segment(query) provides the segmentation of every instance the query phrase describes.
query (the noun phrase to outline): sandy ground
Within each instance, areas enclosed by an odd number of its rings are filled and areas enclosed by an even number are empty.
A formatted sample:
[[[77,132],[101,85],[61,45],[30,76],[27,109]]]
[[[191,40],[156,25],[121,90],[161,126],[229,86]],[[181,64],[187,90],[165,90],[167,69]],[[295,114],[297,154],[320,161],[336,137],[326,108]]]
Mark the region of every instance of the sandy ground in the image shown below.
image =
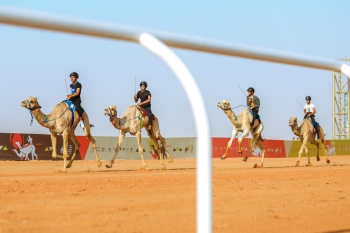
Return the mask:
[[[0,162],[0,232],[115,232],[196,232],[195,188],[196,180],[195,159],[180,159],[171,164],[166,163],[168,171],[159,170],[159,161],[147,161],[150,171],[139,170],[142,161],[116,161],[112,169],[98,168],[94,161],[76,161],[66,174],[59,172],[63,163],[54,161]],[[239,159],[228,159],[224,161],[213,159],[213,224],[214,232],[350,232],[350,156],[330,157],[331,163],[327,167],[324,156],[319,163],[312,157],[313,167],[305,167],[306,158],[302,158],[300,168],[293,167],[297,158],[277,159],[265,159],[265,169],[252,169],[253,165],[261,159],[251,157],[246,164]],[[104,165],[108,162],[103,160]]]

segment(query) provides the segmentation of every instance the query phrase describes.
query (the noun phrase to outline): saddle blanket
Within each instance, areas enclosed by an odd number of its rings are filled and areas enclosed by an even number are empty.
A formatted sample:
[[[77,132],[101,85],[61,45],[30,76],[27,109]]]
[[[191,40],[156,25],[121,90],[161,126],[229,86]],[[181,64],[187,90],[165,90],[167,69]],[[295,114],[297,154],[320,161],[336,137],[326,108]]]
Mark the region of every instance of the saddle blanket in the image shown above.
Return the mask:
[[[69,125],[73,125],[74,121],[74,112],[76,108],[76,107],[73,103],[73,102],[69,100],[65,100],[61,102],[63,102],[66,103],[68,107],[72,114],[72,119]]]
[[[63,102],[66,103],[70,110],[73,112],[75,111],[76,107],[73,103],[73,102],[69,100],[65,100],[61,102]]]
[[[261,121],[259,114],[258,113],[256,119],[260,121]],[[250,109],[249,108],[249,112],[253,115],[253,111]]]
[[[318,122],[315,121],[315,126],[313,123],[311,119],[309,117],[308,119],[314,128],[316,128],[320,126]]]

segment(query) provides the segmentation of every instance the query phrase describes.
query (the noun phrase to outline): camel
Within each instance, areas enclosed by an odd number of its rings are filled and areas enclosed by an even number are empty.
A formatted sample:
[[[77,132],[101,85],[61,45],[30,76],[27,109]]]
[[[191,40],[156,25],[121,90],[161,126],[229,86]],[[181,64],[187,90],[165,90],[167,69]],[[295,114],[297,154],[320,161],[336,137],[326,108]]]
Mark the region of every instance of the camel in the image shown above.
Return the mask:
[[[128,107],[126,111],[121,118],[117,118],[117,112],[116,105],[112,105],[104,109],[104,116],[108,115],[110,117],[109,119],[113,126],[117,129],[119,129],[119,140],[112,159],[110,161],[106,166],[107,168],[111,168],[118,153],[121,147],[124,138],[126,133],[130,133],[132,135],[136,135],[138,146],[138,150],[142,160],[143,165],[143,169],[148,170],[148,168],[144,160],[143,149],[141,143],[141,129],[148,126],[148,116],[143,116],[144,113],[148,114],[138,106],[134,105]],[[153,141],[155,145],[155,150],[159,153],[157,154],[162,155],[158,141],[159,139],[164,149],[169,163],[173,163],[173,159],[168,152],[166,143],[165,139],[161,136],[159,127],[159,123],[158,118],[154,116],[154,119],[152,123],[152,135],[148,134],[148,135]],[[164,156],[159,156],[161,161],[161,169],[167,169],[163,161],[163,157]]]
[[[317,161],[320,161],[319,152],[319,145],[320,143],[315,140],[316,134],[316,132],[312,124],[309,119],[304,119],[301,123],[300,127],[298,127],[297,118],[298,117],[291,117],[289,120],[289,127],[290,125],[292,131],[295,135],[299,137],[300,141],[302,144],[301,148],[299,151],[299,156],[295,166],[298,167],[300,163],[300,158],[304,148],[308,158],[308,162],[307,166],[312,166],[309,153],[307,146],[307,142],[309,142],[312,144],[316,145],[317,149]],[[325,135],[321,126],[319,126],[319,133],[321,144],[325,153],[327,165],[331,162],[328,158],[327,153],[324,146],[324,137]]]
[[[45,115],[41,110],[41,107],[38,102],[36,97],[30,97],[26,100],[22,101],[21,106],[25,108],[29,109],[33,121],[33,116],[41,126],[48,128],[51,134],[52,149],[52,158],[59,158],[64,160],[63,172],[67,172],[67,168],[71,167],[75,156],[80,147],[80,144],[77,139],[74,132],[77,126],[80,119],[78,113],[74,110],[74,116],[66,103],[62,102],[56,105],[49,115]],[[88,115],[84,111],[83,116],[84,126],[85,124],[84,131],[85,135],[91,142],[93,146],[96,158],[97,166],[101,168],[102,164],[98,156],[96,148],[96,143],[90,132],[90,126]],[[56,146],[57,134],[62,135],[64,149],[63,156],[57,155],[56,150]],[[67,166],[66,161],[69,156],[68,153],[68,139],[71,139],[75,146],[75,149],[71,159]],[[72,117],[74,117],[74,121],[72,123]]]
[[[222,160],[226,159],[227,155],[228,155],[228,151],[233,141],[237,137],[238,132],[242,132],[242,135],[238,138],[238,142],[239,146],[238,151],[239,155],[242,155],[241,145],[242,141],[250,132],[253,138],[253,141],[250,147],[250,150],[243,160],[246,163],[250,154],[254,149],[254,143],[258,146],[261,151],[261,156],[262,160],[261,167],[256,164],[253,166],[256,168],[263,168],[265,150],[260,143],[265,139],[262,139],[261,134],[264,128],[262,121],[260,124],[258,120],[255,120],[253,128],[249,127],[253,117],[251,113],[250,113],[248,109],[244,109],[237,115],[234,113],[228,100],[222,100],[224,101],[218,102],[217,107],[222,109],[229,119],[233,125],[233,129],[231,138],[228,143],[226,150],[224,154],[221,158]]]

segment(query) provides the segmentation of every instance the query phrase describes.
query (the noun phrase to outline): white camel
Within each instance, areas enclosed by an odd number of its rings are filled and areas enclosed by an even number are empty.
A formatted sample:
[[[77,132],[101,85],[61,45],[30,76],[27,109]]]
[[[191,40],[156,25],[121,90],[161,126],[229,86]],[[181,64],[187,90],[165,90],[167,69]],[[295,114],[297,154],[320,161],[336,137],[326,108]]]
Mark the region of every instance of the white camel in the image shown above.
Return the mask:
[[[259,168],[263,167],[265,150],[262,146],[261,143],[263,140],[261,136],[262,130],[263,132],[264,127],[263,123],[255,119],[254,125],[251,129],[250,124],[253,117],[247,108],[243,110],[237,115],[235,115],[228,100],[222,100],[224,101],[218,102],[217,107],[221,108],[227,116],[233,125],[233,129],[231,138],[228,143],[226,150],[224,154],[221,158],[223,160],[227,158],[229,148],[231,147],[233,140],[237,137],[238,132],[242,132],[242,135],[238,139],[238,153],[242,156],[241,144],[243,140],[250,132],[253,138],[253,142],[250,146],[250,150],[243,160],[245,163],[248,159],[248,157],[254,149],[254,143],[258,146],[261,151],[261,156],[262,160],[261,167],[256,164],[254,166],[255,168]]]
[[[29,135],[27,138],[28,144],[23,145],[23,148],[19,142],[14,142],[17,144],[19,151],[19,152],[15,149],[12,150],[16,153],[16,155],[22,159],[27,160],[29,160],[28,156],[31,152],[32,158],[32,160],[34,160],[34,156],[38,161],[38,157],[36,153],[35,152],[36,149],[34,143],[33,145],[33,140]]]

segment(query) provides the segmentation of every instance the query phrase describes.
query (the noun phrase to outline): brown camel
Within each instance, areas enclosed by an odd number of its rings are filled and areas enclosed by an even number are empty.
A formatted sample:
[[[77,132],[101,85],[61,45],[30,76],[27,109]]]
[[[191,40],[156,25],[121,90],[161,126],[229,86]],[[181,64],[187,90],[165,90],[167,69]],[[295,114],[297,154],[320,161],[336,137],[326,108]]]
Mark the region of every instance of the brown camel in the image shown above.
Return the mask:
[[[224,101],[218,102],[217,107],[221,108],[227,116],[233,125],[233,129],[231,138],[228,143],[226,150],[224,154],[221,158],[223,160],[227,158],[229,148],[231,147],[233,140],[237,137],[238,132],[242,132],[242,135],[238,139],[239,148],[238,149],[238,154],[242,155],[241,145],[242,141],[250,132],[253,138],[253,142],[250,146],[250,150],[247,155],[242,161],[247,162],[249,156],[254,149],[254,143],[258,146],[261,151],[262,162],[260,167],[256,164],[253,166],[256,168],[263,168],[265,150],[262,146],[261,143],[263,140],[261,136],[264,126],[262,122],[260,124],[258,120],[255,120],[253,128],[249,127],[253,117],[251,113],[250,113],[248,109],[244,109],[237,115],[234,113],[228,100],[222,100]]]
[[[77,139],[74,132],[80,119],[78,113],[74,110],[74,122],[72,122],[72,113],[68,107],[66,103],[62,102],[56,105],[49,115],[45,115],[41,110],[41,107],[38,102],[36,97],[30,97],[26,100],[22,101],[21,106],[28,109],[38,122],[41,126],[48,128],[51,134],[52,148],[53,146],[52,155],[53,158],[60,158],[64,160],[63,172],[67,172],[66,168],[70,168],[73,162],[75,156],[80,147],[80,144]],[[101,168],[102,164],[99,158],[97,153],[95,141],[90,132],[90,125],[88,115],[84,111],[83,116],[84,126],[85,124],[84,131],[85,135],[91,142],[93,146],[96,157],[97,166]],[[63,148],[64,146],[63,156],[56,154],[56,140],[57,134],[62,135],[63,141]],[[69,156],[68,153],[68,139],[71,139],[75,146],[75,150],[69,163],[66,166],[66,161]]]
[[[289,127],[290,125],[292,131],[295,135],[299,137],[300,141],[302,144],[301,148],[299,151],[299,156],[295,166],[298,167],[300,163],[300,158],[304,148],[308,158],[308,162],[307,166],[312,166],[309,153],[307,146],[307,142],[309,142],[312,144],[316,145],[317,149],[317,161],[321,160],[320,159],[319,154],[319,145],[320,143],[315,140],[316,134],[316,132],[312,124],[309,119],[304,119],[301,123],[300,127],[298,127],[297,118],[298,117],[291,117],[289,120]],[[321,144],[325,153],[326,159],[326,161],[329,165],[330,161],[328,158],[327,153],[324,146],[324,134],[323,130],[321,126],[319,126],[319,133]]]
[[[138,150],[141,157],[144,169],[148,169],[144,159],[143,153],[143,149],[141,143],[141,129],[148,126],[148,116],[142,117],[142,112],[146,112],[139,107],[135,105],[129,106],[124,114],[120,119],[117,116],[116,104],[108,107],[104,111],[104,115],[108,115],[110,117],[110,121],[115,128],[119,129],[119,140],[117,146],[115,150],[114,155],[109,164],[106,165],[107,168],[111,168],[118,153],[121,147],[124,138],[126,133],[130,133],[132,135],[136,135],[137,140],[138,144]],[[148,135],[153,141],[155,145],[155,148],[159,155],[161,155],[160,147],[158,141],[159,140],[164,148],[168,159],[169,163],[173,162],[173,159],[168,152],[165,139],[161,136],[159,127],[159,123],[158,118],[154,116],[154,119],[152,123],[152,135],[148,134]],[[163,161],[163,156],[159,156],[161,161],[161,169],[167,169]]]

